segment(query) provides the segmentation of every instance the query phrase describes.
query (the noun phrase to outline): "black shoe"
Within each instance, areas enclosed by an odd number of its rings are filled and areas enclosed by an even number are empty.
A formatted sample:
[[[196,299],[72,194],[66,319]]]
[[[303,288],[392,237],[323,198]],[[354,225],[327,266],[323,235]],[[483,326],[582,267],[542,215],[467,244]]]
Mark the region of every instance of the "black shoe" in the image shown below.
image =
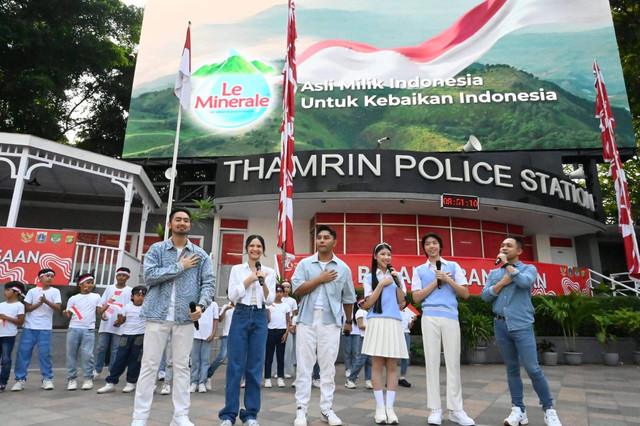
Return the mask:
[[[398,380],[398,385],[409,388],[410,386],[411,388],[411,383],[409,383],[405,378],[401,378],[403,379]]]

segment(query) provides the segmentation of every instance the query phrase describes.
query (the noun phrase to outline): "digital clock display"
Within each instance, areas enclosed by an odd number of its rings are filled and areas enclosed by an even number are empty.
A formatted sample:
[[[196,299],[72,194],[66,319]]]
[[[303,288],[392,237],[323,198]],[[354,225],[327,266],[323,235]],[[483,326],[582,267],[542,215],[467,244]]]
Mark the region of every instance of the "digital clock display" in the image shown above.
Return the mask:
[[[452,209],[477,210],[479,209],[479,198],[475,196],[452,194],[441,194],[441,208]]]

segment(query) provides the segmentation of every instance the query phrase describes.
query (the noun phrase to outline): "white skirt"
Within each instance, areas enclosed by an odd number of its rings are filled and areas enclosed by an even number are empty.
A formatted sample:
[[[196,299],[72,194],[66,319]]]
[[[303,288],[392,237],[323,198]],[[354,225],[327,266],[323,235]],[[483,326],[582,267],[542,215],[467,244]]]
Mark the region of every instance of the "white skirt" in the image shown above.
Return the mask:
[[[389,358],[394,358],[409,359],[401,320],[391,318],[379,317],[368,319],[366,326],[364,338],[361,352],[368,355]]]

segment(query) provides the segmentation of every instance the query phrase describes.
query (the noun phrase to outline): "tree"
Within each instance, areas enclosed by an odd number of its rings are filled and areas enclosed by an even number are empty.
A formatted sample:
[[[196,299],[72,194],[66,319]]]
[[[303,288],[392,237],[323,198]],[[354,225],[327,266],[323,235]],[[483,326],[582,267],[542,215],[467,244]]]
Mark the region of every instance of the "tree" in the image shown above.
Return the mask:
[[[0,3],[0,131],[27,133],[60,142],[68,142],[66,132],[77,132],[83,148],[113,156],[121,154],[132,83],[135,57],[133,53],[139,39],[143,10],[130,6],[126,6],[118,0],[6,0]]]

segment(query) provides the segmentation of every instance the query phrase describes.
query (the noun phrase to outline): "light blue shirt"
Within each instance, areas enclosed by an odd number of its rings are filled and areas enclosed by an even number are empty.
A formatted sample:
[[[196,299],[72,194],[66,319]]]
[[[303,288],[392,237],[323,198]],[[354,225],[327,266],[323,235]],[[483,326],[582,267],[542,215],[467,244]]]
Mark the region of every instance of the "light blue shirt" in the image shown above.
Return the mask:
[[[481,296],[484,301],[491,301],[494,314],[504,316],[508,331],[524,329],[530,327],[534,322],[534,310],[531,300],[531,292],[537,277],[537,270],[535,266],[518,261],[514,266],[516,271],[510,274],[513,282],[505,287],[497,294],[494,291],[494,286],[508,273],[506,268],[500,268],[492,270],[489,275],[482,292]]]
[[[356,296],[351,271],[347,264],[334,255],[327,265],[328,269],[335,270],[338,274],[336,279],[330,282],[318,285],[313,291],[302,296],[299,307],[297,323],[313,326],[313,314],[315,302],[321,291],[323,295],[323,324],[335,324],[340,327],[342,323],[342,305],[355,303]],[[294,292],[305,282],[314,279],[322,273],[323,269],[319,262],[317,253],[299,262],[292,277],[292,287]]]
[[[139,315],[149,321],[164,323],[167,319],[173,286],[175,286],[175,300],[174,323],[181,324],[192,322],[189,313],[189,305],[191,301],[206,307],[211,303],[215,288],[215,280],[211,260],[206,252],[188,240],[182,252],[182,256],[195,254],[199,256],[199,261],[196,267],[185,270],[182,264],[177,260],[177,249],[170,238],[164,241],[153,244],[145,255],[144,264],[144,271],[145,281],[149,288]]]
[[[379,317],[390,318],[402,321],[401,313],[399,308],[396,289],[397,289],[397,285],[393,283],[383,288],[380,296],[382,299],[382,313],[374,313],[375,306],[371,306],[367,315],[367,319]],[[365,298],[373,292],[372,283],[372,274],[367,274],[363,284]],[[379,282],[386,277],[391,277],[390,272],[382,273],[381,269],[376,269],[377,278]],[[403,291],[406,295],[406,290],[401,276],[397,276],[401,281]]]
[[[422,301],[422,316],[431,316],[448,318],[458,320],[458,304],[455,290],[448,284],[443,282],[440,289],[436,288]],[[419,290],[426,287],[436,279],[436,266],[429,261],[416,268],[412,281],[412,291]],[[440,258],[442,271],[450,273],[454,282],[460,285],[468,285],[468,282],[461,268],[456,262],[447,260]]]

